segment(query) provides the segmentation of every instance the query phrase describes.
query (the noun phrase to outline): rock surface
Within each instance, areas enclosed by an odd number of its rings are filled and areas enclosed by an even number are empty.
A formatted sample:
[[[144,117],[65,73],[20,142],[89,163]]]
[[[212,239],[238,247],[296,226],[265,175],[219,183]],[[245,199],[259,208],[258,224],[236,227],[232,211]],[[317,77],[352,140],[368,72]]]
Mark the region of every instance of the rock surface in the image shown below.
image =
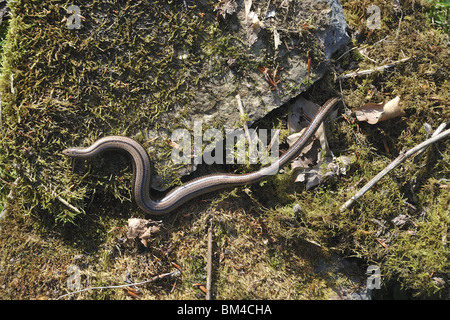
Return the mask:
[[[220,2],[215,8],[218,17],[227,27],[230,38],[237,39],[238,49],[252,56],[259,66],[245,72],[244,77],[236,71],[238,62],[222,57],[229,66],[228,72],[213,78],[202,86],[190,103],[189,108],[189,117],[183,119],[185,127],[192,128],[193,121],[200,121],[207,127],[226,129],[240,127],[241,116],[237,107],[236,95],[240,95],[247,118],[250,123],[262,118],[268,113],[284,104],[307,89],[315,81],[322,77],[326,70],[327,63],[332,54],[350,39],[345,31],[346,25],[342,7],[339,0],[267,1],[241,1],[229,0]],[[147,139],[157,138],[170,139],[169,131],[165,133],[149,131]],[[179,175],[188,174],[196,169],[195,164],[181,166],[178,171]],[[162,121],[170,122],[183,110],[175,110],[162,117]],[[164,185],[158,176],[153,182],[152,188],[163,190]],[[189,53],[181,52],[179,56],[180,60],[189,58]],[[169,159],[161,165],[170,165]],[[203,68],[213,68],[206,64]],[[148,150],[153,153],[158,150]]]

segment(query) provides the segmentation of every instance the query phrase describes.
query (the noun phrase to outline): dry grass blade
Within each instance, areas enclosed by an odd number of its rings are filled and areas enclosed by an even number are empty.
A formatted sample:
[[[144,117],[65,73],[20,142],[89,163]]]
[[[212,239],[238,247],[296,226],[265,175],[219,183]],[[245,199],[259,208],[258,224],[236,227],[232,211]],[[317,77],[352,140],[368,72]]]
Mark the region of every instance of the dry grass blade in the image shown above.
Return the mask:
[[[337,78],[338,80],[352,78],[357,76],[368,75],[375,72],[381,72],[403,62],[405,62],[409,60],[411,58],[407,57],[409,58],[405,58],[398,61],[392,62],[392,63],[377,67],[373,69],[369,69],[360,71],[353,72],[345,75],[342,75]]]

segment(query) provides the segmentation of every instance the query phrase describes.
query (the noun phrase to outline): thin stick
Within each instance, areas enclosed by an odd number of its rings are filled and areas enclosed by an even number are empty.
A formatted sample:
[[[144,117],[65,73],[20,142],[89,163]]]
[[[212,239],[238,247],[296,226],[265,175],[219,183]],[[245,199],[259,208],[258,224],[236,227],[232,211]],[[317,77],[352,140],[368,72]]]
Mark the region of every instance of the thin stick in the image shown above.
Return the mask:
[[[210,226],[208,230],[208,244],[207,265],[207,279],[206,288],[207,292],[206,295],[206,300],[211,300],[212,296],[211,292],[212,282],[212,231],[212,227]]]
[[[370,45],[367,44],[360,47],[354,47],[345,52],[339,57],[335,60],[337,61],[341,59],[343,57],[350,52],[354,50],[361,50]],[[389,37],[387,35],[386,37],[378,41],[371,45],[371,47],[373,47],[379,43],[383,42],[384,41]]]
[[[374,63],[378,63],[378,62],[371,58],[367,55],[361,50],[359,50],[359,53],[367,59]]]
[[[0,178],[0,181],[10,186],[10,187],[14,187],[14,184],[7,181],[2,178]]]
[[[446,123],[442,123],[433,133],[431,136],[431,138],[435,137],[436,136],[442,132],[445,128],[447,124]],[[425,149],[422,149],[414,158],[415,163],[421,156],[425,151]],[[440,153],[439,149],[438,152]]]
[[[105,289],[120,288],[134,286],[140,285],[156,281],[157,280],[172,276],[177,276],[181,273],[178,269],[169,273],[165,273],[160,275],[155,276],[152,278],[148,280],[136,283],[127,284],[121,285],[110,286],[96,287],[90,287],[76,291],[71,292],[60,296],[56,299],[58,300],[64,297],[78,293],[90,290]]]
[[[339,76],[337,79],[344,79],[351,78],[357,76],[366,75],[379,71],[383,71],[394,66],[398,64],[406,61],[410,59],[410,57],[409,57],[381,66],[377,67],[374,69],[373,69],[358,71],[344,75]]]
[[[449,129],[425,141],[413,148],[406,152],[401,154],[384,169],[381,171],[371,180],[352,197],[341,207],[340,211],[342,212],[351,207],[354,203],[357,200],[361,197],[382,178],[389,172],[399,165],[403,161],[417,152],[427,147],[431,144],[439,140],[446,138],[450,133],[450,129]]]

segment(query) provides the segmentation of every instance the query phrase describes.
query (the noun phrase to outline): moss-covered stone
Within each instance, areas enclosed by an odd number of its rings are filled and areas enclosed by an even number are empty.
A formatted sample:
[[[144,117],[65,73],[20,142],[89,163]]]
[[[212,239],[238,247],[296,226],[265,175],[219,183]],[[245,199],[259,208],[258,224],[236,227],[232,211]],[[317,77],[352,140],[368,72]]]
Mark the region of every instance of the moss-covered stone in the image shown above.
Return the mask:
[[[246,40],[222,36],[236,16],[223,20],[201,6],[216,6],[217,2],[199,2],[197,6],[185,9],[183,2],[152,2],[154,11],[144,10],[150,1],[79,1],[83,16],[81,29],[68,30],[65,25],[67,1],[10,1],[13,14],[3,50],[2,74],[0,84],[2,103],[2,134],[0,160],[0,297],[7,299],[38,298],[52,299],[68,292],[69,266],[76,265],[80,268],[82,287],[104,286],[122,284],[125,278],[138,281],[181,268],[183,277],[166,279],[140,287],[142,299],[203,299],[203,294],[191,285],[204,281],[206,273],[207,230],[211,225],[214,231],[213,292],[217,299],[323,299],[334,297],[335,289],[354,284],[345,275],[332,269],[323,274],[316,268],[337,254],[357,260],[356,266],[363,275],[368,264],[380,266],[382,289],[373,291],[376,297],[398,296],[399,287],[403,298],[449,298],[448,257],[449,209],[448,177],[450,172],[448,141],[441,141],[430,147],[419,159],[406,161],[359,200],[352,210],[339,212],[341,205],[403,150],[414,146],[427,138],[426,122],[434,129],[449,118],[448,35],[442,29],[432,25],[427,15],[432,6],[425,1],[401,1],[402,14],[384,1],[342,1],[354,41],[335,56],[333,66],[337,73],[371,68],[406,57],[411,59],[387,71],[336,83],[332,73],[315,84],[308,93],[312,101],[324,101],[328,92],[340,91],[350,112],[366,102],[381,102],[399,94],[407,115],[373,126],[357,123],[349,112],[327,128],[328,143],[335,155],[351,154],[354,160],[348,173],[309,191],[294,183],[289,169],[260,184],[200,197],[161,219],[164,226],[160,235],[146,248],[125,239],[127,218],[142,215],[131,200],[129,188],[131,169],[125,157],[114,153],[73,166],[58,152],[68,146],[89,144],[103,134],[125,134],[134,137],[152,151],[152,157],[166,159],[170,150],[165,140],[153,138],[189,125],[190,105],[207,79],[235,72],[236,79],[248,79],[246,74],[262,64],[274,68],[273,52],[268,52],[261,61],[241,50]],[[111,289],[87,291],[70,297],[86,299],[132,299],[126,291]],[[379,6],[382,17],[382,28],[370,31],[366,26],[366,8],[373,4]],[[287,110],[281,108],[256,125],[282,129]],[[248,82],[250,89],[263,94],[268,87],[258,69],[258,78]],[[236,58],[236,72],[219,56]],[[312,61],[321,61],[320,47],[313,47]],[[295,36],[311,40],[311,34],[302,28]],[[174,122],[165,113],[174,110],[180,122]],[[239,91],[235,85],[229,93],[231,100]],[[76,206],[82,213],[74,212],[64,201]],[[271,108],[265,99],[261,99],[265,112]],[[205,70],[200,58],[211,59]],[[204,71],[195,76],[187,67]],[[307,47],[300,47],[296,53],[307,53]],[[176,175],[159,167],[169,178]],[[253,170],[249,166],[228,170]],[[204,47],[189,47],[199,41]],[[212,38],[217,40],[216,46],[207,41]],[[256,90],[259,82],[265,90]],[[146,54],[149,47],[155,55]]]

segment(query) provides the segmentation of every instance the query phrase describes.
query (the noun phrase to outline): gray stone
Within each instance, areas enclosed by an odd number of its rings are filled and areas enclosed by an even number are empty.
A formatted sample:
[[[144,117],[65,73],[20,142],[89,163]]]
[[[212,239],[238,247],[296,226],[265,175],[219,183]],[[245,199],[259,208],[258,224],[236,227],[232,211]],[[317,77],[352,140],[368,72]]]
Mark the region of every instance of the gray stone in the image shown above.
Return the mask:
[[[234,71],[235,61],[222,57],[230,67],[228,72],[212,79],[199,90],[189,106],[189,117],[183,119],[186,128],[192,128],[193,121],[202,121],[206,127],[221,129],[241,127],[241,116],[237,107],[236,95],[239,95],[250,123],[258,120],[303,92],[313,83],[324,75],[331,55],[350,39],[345,31],[346,23],[341,5],[339,0],[319,0],[283,1],[275,6],[273,1],[234,1],[230,0],[225,8],[215,8],[229,26],[230,37],[241,40],[241,50],[248,52],[257,62],[260,58],[261,67],[267,67],[269,76],[274,80],[274,73],[278,72],[279,82],[274,86],[269,83],[262,71],[257,68],[246,73],[245,77],[237,77]],[[156,132],[148,131],[148,138],[170,139],[170,132]],[[177,172],[179,176],[191,173],[196,169],[196,165],[188,164],[179,168]],[[169,113],[161,120],[169,123],[183,111],[174,109],[173,113]],[[153,180],[152,188],[164,190],[164,181],[159,177]],[[266,65],[268,55],[272,55],[273,65]],[[170,166],[170,159],[158,164]],[[308,72],[308,58],[312,61]],[[246,3],[251,5],[246,13]],[[185,57],[184,53],[179,55],[181,60]],[[154,153],[159,150],[148,150]],[[205,68],[213,67],[205,64]]]

